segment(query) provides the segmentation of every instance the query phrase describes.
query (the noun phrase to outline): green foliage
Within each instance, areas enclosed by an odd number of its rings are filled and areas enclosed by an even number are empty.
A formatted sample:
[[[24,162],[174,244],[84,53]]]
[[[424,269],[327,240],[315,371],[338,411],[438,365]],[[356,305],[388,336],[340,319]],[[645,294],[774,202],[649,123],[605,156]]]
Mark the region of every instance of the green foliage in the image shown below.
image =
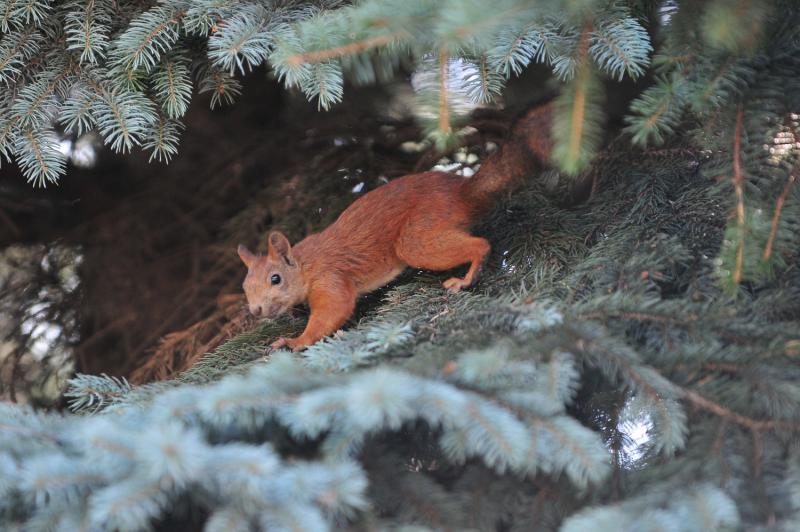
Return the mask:
[[[176,152],[180,120],[189,105],[193,85],[202,93],[211,93],[211,107],[231,103],[240,91],[237,78],[266,63],[286,86],[298,88],[322,110],[342,101],[346,80],[361,84],[390,79],[403,63],[423,68],[434,57],[463,60],[463,72],[420,87],[420,99],[430,103],[429,132],[442,149],[459,142],[457,125],[465,110],[453,105],[452,92],[462,92],[472,101],[483,105],[499,97],[509,76],[519,74],[532,62],[550,65],[558,77],[571,81],[578,67],[591,60],[598,71],[615,79],[641,77],[649,63],[650,40],[639,18],[623,3],[591,2],[501,0],[494,3],[488,16],[484,1],[372,0],[347,5],[337,0],[266,2],[219,0],[166,0],[153,4],[128,1],[70,0],[57,6],[38,0],[10,0],[0,4],[0,82],[11,90],[11,98],[0,110],[11,129],[0,140],[0,154],[6,158],[25,130],[32,127],[37,138],[60,122],[68,136],[97,128],[114,151],[128,152],[137,145],[152,150],[152,158],[167,162]],[[66,168],[46,163],[57,156],[49,155],[19,162],[28,178],[39,185],[56,180]],[[564,161],[564,168],[581,169],[588,163],[592,150],[587,148],[581,156]],[[603,117],[588,114],[586,131],[599,130]],[[159,119],[153,108],[158,108],[170,121]],[[580,47],[581,35],[588,36],[587,47]],[[62,88],[48,83],[57,77]],[[566,7],[568,15],[555,15]]]
[[[644,145],[652,144],[659,145],[663,144],[668,137],[676,133],[687,104],[687,85],[685,79],[679,75],[673,74],[670,78],[663,77],[659,78],[654,85],[645,90],[640,97],[631,104],[631,110],[633,114],[625,118],[628,124],[626,129],[632,136],[632,140],[635,144]]]
[[[63,9],[65,13],[64,20],[64,30],[66,34],[67,49],[80,53],[79,59],[81,63],[98,64],[105,58],[105,53],[108,46],[114,7],[110,0],[73,0],[64,4]]]
[[[766,29],[766,25],[770,22],[771,0],[762,1],[740,0],[713,0],[706,8],[703,16],[702,27],[707,42],[710,46],[731,51],[751,51],[756,48]]]
[[[732,500],[723,492],[714,486],[701,485],[684,492],[677,496],[655,498],[651,496],[640,497],[613,508],[590,509],[568,519],[562,528],[562,532],[578,532],[591,529],[626,529],[635,528],[639,530],[675,530],[696,531],[734,529],[739,523],[738,513]],[[678,493],[679,489],[673,488],[663,492]]]
[[[795,3],[779,1],[760,2],[718,0],[697,7],[673,9],[670,20],[662,29],[664,43],[654,61],[660,74],[655,84],[632,103],[627,129],[636,144],[644,145],[661,144],[681,126],[681,119],[689,116],[699,125],[693,132],[698,146],[714,151],[714,164],[708,166],[707,176],[728,188],[730,195],[727,202],[733,212],[718,264],[718,275],[731,294],[737,293],[743,283],[758,281],[782,268],[788,251],[773,253],[774,246],[798,245],[798,232],[792,228],[799,208],[790,187],[797,175],[800,147],[794,124],[800,104],[798,97],[800,69],[797,28],[800,14]]]
[[[171,119],[178,119],[184,115],[188,108],[192,90],[192,86],[189,69],[189,62],[185,58],[177,57],[168,57],[163,61],[153,77],[153,89],[155,93],[162,96],[161,106],[164,113]]]
[[[7,405],[0,414],[0,524],[35,527],[44,522],[85,523],[100,529],[138,530],[196,516],[195,528],[273,529],[291,525],[303,530],[421,527],[466,530],[596,530],[640,529],[719,530],[757,528],[771,520],[786,530],[798,521],[796,437],[800,430],[798,272],[790,269],[779,281],[767,276],[733,300],[718,286],[715,260],[724,239],[727,189],[707,186],[707,176],[721,161],[679,145],[635,154],[622,141],[603,152],[596,167],[597,193],[584,204],[565,210],[536,181],[504,201],[478,230],[492,241],[494,250],[477,287],[455,295],[440,287],[446,275],[410,274],[385,290],[353,325],[298,354],[264,350],[276,336],[298,333],[305,320],[288,317],[262,324],[229,340],[175,380],[139,386],[106,376],[77,376],[67,394],[77,415],[42,414]]]
[[[0,6],[0,163],[14,159],[36,186],[54,182],[67,168],[60,137],[97,130],[111,150],[126,153],[140,146],[161,162],[174,158],[193,89],[211,95],[211,107],[228,104],[242,91],[239,77],[265,64],[285,86],[299,89],[324,110],[343,99],[347,84],[387,80],[404,64],[414,68],[429,134],[443,147],[459,140],[459,95],[483,104],[501,94],[507,80],[536,62],[550,68],[562,91],[556,102],[554,163],[566,173],[592,180],[594,193],[586,204],[565,210],[534,185],[509,199],[483,227],[496,249],[480,287],[457,295],[444,294],[439,279],[416,275],[389,288],[358,324],[296,356],[263,352],[272,338],[298,329],[301,322],[286,318],[232,338],[175,381],[138,387],[110,377],[78,376],[69,395],[80,416],[44,414],[3,404],[0,414],[0,522],[6,527],[139,530],[160,524],[177,507],[201,508],[208,528],[325,530],[350,526],[371,529],[417,526],[458,529],[719,529],[777,524],[791,530],[800,519],[798,351],[800,215],[797,175],[800,150],[800,14],[794,2],[725,0],[702,2],[573,0],[480,2],[469,0],[365,0],[361,2],[257,2],[226,0],[140,2],[6,0]],[[650,71],[653,81],[631,105],[624,137],[602,152],[605,88],[623,78],[640,79]]]

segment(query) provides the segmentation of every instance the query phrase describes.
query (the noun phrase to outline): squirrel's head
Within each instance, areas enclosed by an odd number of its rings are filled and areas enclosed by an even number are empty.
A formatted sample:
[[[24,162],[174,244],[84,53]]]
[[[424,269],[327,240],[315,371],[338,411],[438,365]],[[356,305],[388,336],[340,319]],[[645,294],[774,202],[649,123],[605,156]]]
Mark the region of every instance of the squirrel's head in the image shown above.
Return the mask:
[[[243,286],[250,312],[255,316],[263,316],[270,319],[274,318],[305,299],[305,288],[300,268],[293,256],[291,246],[287,238],[280,232],[272,231],[267,238],[268,252],[266,256],[257,256],[241,244],[238,248],[238,253],[248,270]]]

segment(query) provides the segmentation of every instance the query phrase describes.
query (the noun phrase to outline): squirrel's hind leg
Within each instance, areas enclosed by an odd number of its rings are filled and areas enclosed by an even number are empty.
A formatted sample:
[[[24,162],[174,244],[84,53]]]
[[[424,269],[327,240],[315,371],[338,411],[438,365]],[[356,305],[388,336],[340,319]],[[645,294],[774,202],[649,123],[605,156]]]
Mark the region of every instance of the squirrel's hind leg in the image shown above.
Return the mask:
[[[436,271],[445,271],[467,263],[471,264],[464,278],[453,277],[444,281],[443,286],[452,292],[456,292],[473,284],[477,281],[483,262],[490,250],[490,245],[487,240],[472,235],[463,230],[455,229],[450,229],[443,231],[404,231],[398,240],[396,250],[398,257],[411,267]]]

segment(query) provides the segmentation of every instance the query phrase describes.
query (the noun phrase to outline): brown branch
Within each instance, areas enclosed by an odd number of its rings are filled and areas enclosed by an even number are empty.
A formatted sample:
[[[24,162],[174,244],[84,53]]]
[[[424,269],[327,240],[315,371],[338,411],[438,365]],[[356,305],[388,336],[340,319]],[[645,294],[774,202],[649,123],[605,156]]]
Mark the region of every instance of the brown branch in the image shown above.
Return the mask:
[[[690,314],[683,318],[677,318],[669,316],[664,316],[639,312],[610,312],[597,311],[580,314],[581,317],[587,319],[595,319],[602,318],[609,319],[613,318],[624,319],[628,319],[636,321],[650,321],[674,324],[689,324],[697,320],[698,316],[694,314]]]
[[[384,35],[369,38],[343,45],[323,50],[316,51],[293,55],[288,58],[288,63],[295,66],[298,66],[305,63],[312,63],[319,62],[343,56],[357,54],[373,48],[386,45],[396,40],[410,36],[406,31],[400,30]]]
[[[448,91],[447,87],[449,59],[447,49],[443,46],[439,52],[439,82],[440,86],[439,95],[439,120],[438,127],[440,131],[447,132],[451,130],[448,101]]]
[[[589,37],[591,26],[587,23],[583,29],[581,34],[579,47],[580,75],[576,77],[576,93],[571,117],[570,140],[568,152],[570,160],[577,161],[580,149],[580,142],[584,133],[584,124],[586,112],[586,101],[587,97],[586,88],[586,82],[589,74],[588,59]]]
[[[800,430],[800,425],[793,423],[775,420],[758,420],[739,414],[720,404],[710,400],[692,390],[683,389],[683,397],[696,406],[702,409],[754,431],[761,431],[777,429],[787,429],[795,431]]]
[[[73,484],[81,482],[88,482],[97,483],[102,482],[106,479],[104,476],[97,474],[81,474],[74,476],[65,475],[40,477],[33,483],[35,489],[40,490],[44,490],[51,486],[60,486]]]
[[[773,216],[771,228],[767,243],[764,250],[763,256],[763,260],[766,261],[770,260],[772,254],[774,242],[776,237],[781,214],[785,201],[790,191],[791,187],[796,180],[796,176],[792,173],[789,177],[785,186],[776,203],[775,212]]]
[[[712,371],[716,371],[724,373],[738,373],[742,370],[738,365],[729,363],[712,362],[708,362],[703,364],[703,368]]]
[[[122,455],[130,459],[134,459],[135,454],[132,450],[114,442],[100,438],[94,438],[90,440],[91,445],[97,448],[105,450],[113,453]]]
[[[718,73],[709,85],[707,89],[703,92],[701,100],[704,103],[710,98],[713,93],[714,88],[722,77],[723,77],[728,70],[731,62],[729,58],[722,66]],[[739,107],[741,108],[741,104]]]
[[[787,429],[800,432],[800,424],[775,420],[760,421],[737,413],[722,405],[704,397],[695,391],[682,387],[675,383],[670,381],[672,385],[678,390],[679,397],[687,400],[699,408],[709,411],[719,416],[732,421],[751,430]],[[585,350],[589,344],[618,359],[620,364],[631,380],[637,383],[645,393],[655,398],[654,402],[660,404],[661,395],[638,375],[633,367],[613,352],[600,346],[593,342],[587,342],[579,340],[577,346],[581,350]]]
[[[742,104],[739,104],[737,112],[734,139],[733,166],[734,173],[733,180],[737,202],[737,223],[740,235],[736,256],[736,263],[733,275],[733,280],[737,285],[741,282],[743,273],[744,251],[744,247],[746,227],[743,184],[743,176],[741,162],[741,143],[743,124],[743,109]]]
[[[0,431],[5,431],[20,434],[29,437],[34,437],[49,441],[56,444],[59,441],[55,437],[44,432],[24,427],[0,423]]]

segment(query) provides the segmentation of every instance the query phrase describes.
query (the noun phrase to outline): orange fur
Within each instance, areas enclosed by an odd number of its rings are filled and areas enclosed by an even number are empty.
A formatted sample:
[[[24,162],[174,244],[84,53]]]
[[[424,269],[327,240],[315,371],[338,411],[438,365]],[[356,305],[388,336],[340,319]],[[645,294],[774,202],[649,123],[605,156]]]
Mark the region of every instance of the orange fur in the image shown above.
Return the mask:
[[[456,292],[476,282],[482,264],[491,249],[487,240],[470,234],[469,229],[476,219],[491,206],[494,196],[520,178],[536,170],[549,156],[551,144],[549,138],[551,107],[546,105],[531,110],[516,123],[509,139],[498,151],[485,161],[477,174],[471,179],[443,172],[428,172],[404,176],[365,194],[348,207],[335,222],[321,232],[311,235],[292,247],[281,233],[273,232],[268,237],[268,255],[259,258],[240,245],[239,254],[249,270],[244,286],[251,312],[271,318],[302,302],[308,302],[311,312],[306,329],[298,338],[280,338],[271,345],[276,348],[286,346],[296,351],[310,345],[340,328],[352,314],[357,297],[389,283],[407,267],[438,271],[445,271],[464,264],[470,265],[464,278],[452,277],[443,282],[446,289]]]

